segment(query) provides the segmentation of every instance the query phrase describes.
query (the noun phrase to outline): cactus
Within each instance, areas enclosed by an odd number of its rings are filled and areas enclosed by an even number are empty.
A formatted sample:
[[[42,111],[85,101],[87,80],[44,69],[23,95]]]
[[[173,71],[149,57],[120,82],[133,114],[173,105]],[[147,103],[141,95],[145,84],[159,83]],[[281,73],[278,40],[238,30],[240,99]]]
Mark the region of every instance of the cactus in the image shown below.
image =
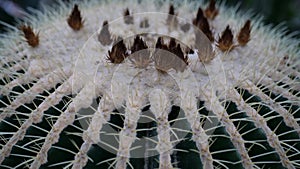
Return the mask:
[[[300,80],[299,40],[285,34],[285,28],[262,25],[262,18],[249,12],[242,13],[235,8],[227,8],[224,3],[217,3],[213,0],[208,3],[189,1],[131,1],[123,2],[111,1],[87,1],[70,4],[60,3],[56,10],[49,8],[43,13],[38,12],[34,15],[30,15],[16,27],[7,25],[8,33],[0,35],[0,80],[0,160],[1,168],[141,168],[150,169],[189,168],[286,168],[291,169],[300,168]]]

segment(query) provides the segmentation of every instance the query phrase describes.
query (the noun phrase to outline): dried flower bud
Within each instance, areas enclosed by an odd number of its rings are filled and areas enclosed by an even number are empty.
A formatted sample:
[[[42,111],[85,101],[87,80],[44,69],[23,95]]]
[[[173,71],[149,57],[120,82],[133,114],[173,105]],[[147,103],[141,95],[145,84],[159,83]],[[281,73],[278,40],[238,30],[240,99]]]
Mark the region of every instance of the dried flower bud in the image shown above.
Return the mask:
[[[196,17],[197,18],[193,19],[193,24],[197,27],[206,35],[208,39],[212,42],[214,41],[214,38],[211,29],[210,31],[210,26],[208,22],[206,17],[204,16],[203,11],[201,8],[202,7],[199,7],[197,13]]]
[[[221,38],[219,38],[218,43],[218,45],[217,45],[221,51],[229,51],[233,49],[234,48],[233,41],[233,35],[231,30],[229,26],[229,24],[223,32]]]
[[[241,46],[245,46],[250,40],[251,26],[251,21],[249,20],[247,20],[245,24],[240,31],[237,38],[238,41]]]
[[[109,50],[108,53],[107,59],[112,63],[118,64],[123,62],[126,57],[128,56],[127,51],[127,49],[123,41],[123,39],[119,38],[118,38],[112,48],[110,52]]]
[[[214,38],[211,30],[210,29],[209,23],[208,22],[206,18],[204,16],[200,21],[197,26],[207,37],[212,43],[214,40]]]
[[[206,17],[210,19],[214,19],[217,15],[218,14],[218,10],[216,9],[215,4],[216,3],[215,0],[210,0],[209,6],[206,8],[205,13]]]
[[[76,31],[80,30],[83,26],[83,22],[80,11],[78,8],[78,6],[79,5],[75,4],[73,9],[68,19],[67,20],[68,23],[71,28]]]
[[[193,23],[196,27],[198,24],[198,22],[199,24],[204,17],[203,11],[201,7],[199,7],[197,13],[196,17],[197,18],[193,19]]]
[[[19,28],[23,31],[24,35],[25,38],[29,46],[30,45],[32,47],[37,47],[39,44],[39,38],[38,34],[35,34],[30,26],[26,26],[24,25]]]

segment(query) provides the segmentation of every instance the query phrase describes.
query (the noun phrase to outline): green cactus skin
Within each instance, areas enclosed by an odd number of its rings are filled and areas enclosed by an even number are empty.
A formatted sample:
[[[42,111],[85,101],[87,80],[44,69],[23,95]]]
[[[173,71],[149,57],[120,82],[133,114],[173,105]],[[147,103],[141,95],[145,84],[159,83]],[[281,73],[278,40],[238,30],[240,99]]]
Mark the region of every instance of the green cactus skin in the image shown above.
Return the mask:
[[[300,167],[300,59],[299,40],[285,34],[285,28],[262,25],[262,18],[247,12],[240,12],[235,8],[227,8],[224,3],[184,1],[133,1],[87,1],[68,4],[61,3],[54,9],[47,7],[44,13],[36,11],[36,15],[30,15],[16,27],[7,25],[8,32],[0,36],[0,168],[114,168],[121,169],[130,168],[159,169],[180,168],[184,169],[197,168],[248,168],[282,168],[295,169]],[[159,37],[163,37],[166,42],[159,42]],[[198,7],[203,8],[203,14],[199,13]],[[172,38],[176,39],[172,47]]]

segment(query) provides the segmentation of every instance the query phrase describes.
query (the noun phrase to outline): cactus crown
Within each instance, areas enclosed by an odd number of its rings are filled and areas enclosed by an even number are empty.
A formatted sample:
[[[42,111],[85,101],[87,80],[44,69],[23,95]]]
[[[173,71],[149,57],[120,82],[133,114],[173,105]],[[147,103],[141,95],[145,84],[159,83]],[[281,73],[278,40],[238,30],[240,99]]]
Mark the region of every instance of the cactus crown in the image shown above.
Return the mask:
[[[69,5],[61,3],[55,13],[48,8],[45,14],[37,12],[37,16],[30,16],[18,27],[8,27],[9,32],[0,36],[0,137],[0,160],[1,168],[128,168],[262,168],[300,168],[299,156],[300,152],[300,76],[299,41],[284,33],[283,28],[273,28],[263,25],[260,18],[248,13],[239,13],[236,8],[228,8],[223,4],[212,0],[208,3],[198,2],[141,1],[109,2],[85,1]]]

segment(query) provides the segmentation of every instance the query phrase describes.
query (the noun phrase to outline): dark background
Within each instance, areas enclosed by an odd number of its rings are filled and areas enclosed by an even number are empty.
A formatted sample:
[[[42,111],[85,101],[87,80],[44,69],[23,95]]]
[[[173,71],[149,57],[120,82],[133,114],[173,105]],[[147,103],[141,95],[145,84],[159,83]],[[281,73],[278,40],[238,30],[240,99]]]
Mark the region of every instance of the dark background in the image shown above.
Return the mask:
[[[297,31],[297,37],[300,38],[300,0],[227,0],[227,4],[231,6],[233,6],[239,3],[241,3],[241,8],[245,10],[249,9],[253,9],[254,12],[264,16],[264,20],[265,24],[270,24],[274,25],[283,24],[288,27],[289,32],[288,33]]]
[[[226,0],[226,4],[230,6],[234,6],[240,3],[240,8],[245,10],[252,9],[255,13],[259,13],[265,17],[265,23],[268,24],[272,23],[273,25],[277,25],[281,23],[288,27],[289,32],[294,32],[300,30],[300,0]],[[28,12],[28,7],[39,9],[41,4],[54,4],[56,0],[9,0],[11,1],[18,5],[23,9]],[[0,20],[12,24],[14,23],[14,18],[8,14],[2,9],[0,7]],[[0,32],[3,31],[3,27],[0,23]],[[300,38],[300,33],[298,33],[296,37]],[[7,0],[0,0],[0,3],[5,1],[9,1]]]

